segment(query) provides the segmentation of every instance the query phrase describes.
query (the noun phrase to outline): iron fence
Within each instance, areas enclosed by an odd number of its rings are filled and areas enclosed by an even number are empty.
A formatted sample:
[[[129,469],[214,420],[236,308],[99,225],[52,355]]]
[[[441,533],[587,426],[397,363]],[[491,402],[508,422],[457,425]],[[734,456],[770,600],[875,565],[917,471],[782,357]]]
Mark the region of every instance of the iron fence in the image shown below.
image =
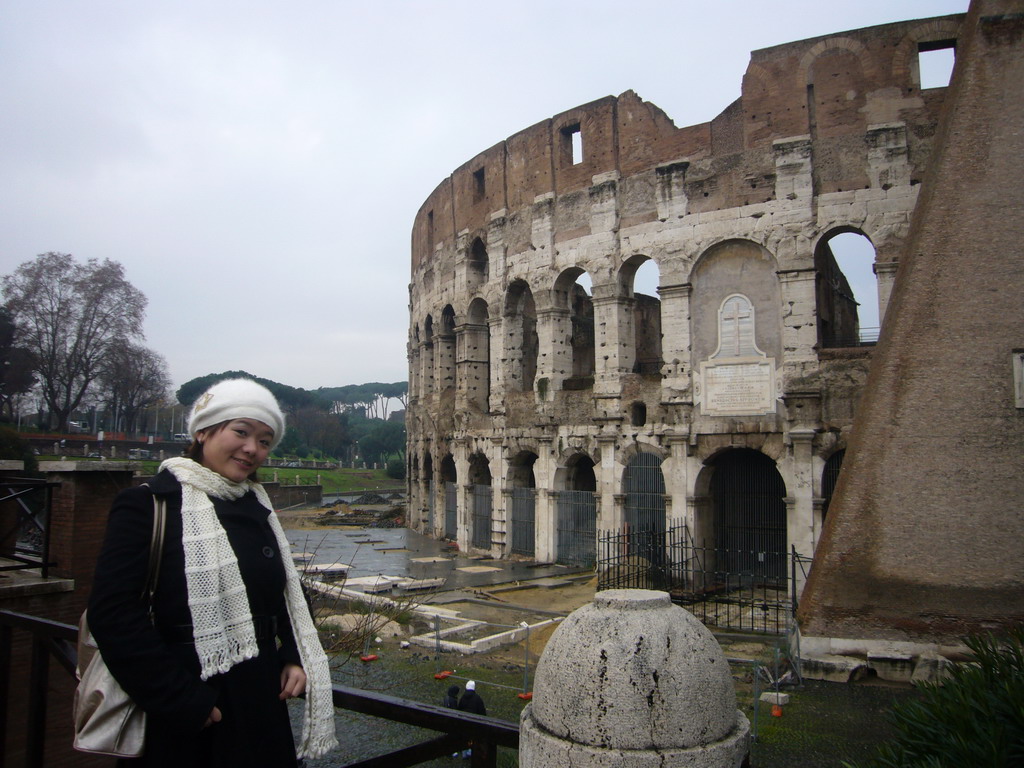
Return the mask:
[[[42,577],[47,578],[49,565],[49,523],[53,485],[43,479],[31,478],[11,478],[0,482],[0,556],[10,562],[0,565],[0,571],[39,568]]]
[[[810,559],[794,552],[766,552],[730,550],[713,544],[695,543],[685,525],[675,524],[665,530],[645,530],[601,531],[598,543],[598,589],[642,588],[667,591],[675,603],[688,609],[706,625],[723,630],[784,634],[796,609],[796,599],[808,571]]]
[[[487,549],[491,548],[493,490],[490,485],[473,484],[471,488],[472,506],[472,546]]]
[[[535,512],[536,490],[532,488],[513,488],[511,493],[512,509],[511,518],[512,522],[511,553],[532,557],[535,553]]]
[[[445,492],[445,506],[444,510],[445,518],[444,537],[453,540],[457,538],[457,521],[458,499],[458,491],[457,484],[453,482],[445,482],[444,488]]]
[[[595,563],[596,547],[597,495],[590,491],[563,490],[557,493],[556,560],[560,564],[588,567],[593,567]]]

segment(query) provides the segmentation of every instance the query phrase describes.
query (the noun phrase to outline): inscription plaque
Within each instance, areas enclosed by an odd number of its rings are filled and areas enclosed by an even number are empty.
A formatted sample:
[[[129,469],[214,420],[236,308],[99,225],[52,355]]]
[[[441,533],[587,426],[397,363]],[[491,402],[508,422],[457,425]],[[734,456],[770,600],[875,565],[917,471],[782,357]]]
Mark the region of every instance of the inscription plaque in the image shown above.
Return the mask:
[[[701,363],[702,393],[702,413],[709,415],[758,415],[775,411],[774,385],[775,373],[774,361],[768,357],[749,361],[707,362]]]

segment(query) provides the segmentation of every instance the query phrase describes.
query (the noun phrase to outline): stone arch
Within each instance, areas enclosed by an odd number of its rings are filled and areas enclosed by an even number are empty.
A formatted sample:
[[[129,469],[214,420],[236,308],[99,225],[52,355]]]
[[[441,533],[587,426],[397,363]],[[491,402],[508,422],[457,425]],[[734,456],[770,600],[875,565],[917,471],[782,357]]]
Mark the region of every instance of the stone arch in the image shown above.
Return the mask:
[[[772,585],[785,583],[788,546],[787,529],[786,486],[775,461],[763,453],[747,448],[732,448],[719,452],[706,462],[698,479],[706,502],[700,511],[700,517],[695,526],[709,554],[713,554],[714,570],[737,575],[739,579]]]
[[[930,44],[937,48],[939,44],[947,43],[954,48],[960,35],[961,22],[950,19],[937,19],[924,22],[916,26],[897,44],[892,63],[893,76],[909,81],[912,86],[919,89],[921,85],[921,80],[918,55],[922,49]]]
[[[505,348],[505,365],[504,378],[508,389],[514,391],[532,391],[536,377],[539,348],[539,339],[537,331],[537,310],[532,291],[528,282],[520,277],[511,282],[506,294],[504,314]]]
[[[463,337],[460,379],[466,390],[467,402],[477,409],[485,412],[489,410],[491,353],[490,346],[489,305],[484,299],[477,297],[471,301],[467,311],[467,321],[462,331]]]
[[[663,457],[658,453],[637,445],[637,449],[627,461],[622,477],[622,492],[625,496],[623,515],[624,524],[627,529],[644,534],[658,535],[665,532],[666,518],[666,507],[665,502],[666,486],[662,469]]]
[[[435,344],[435,355],[437,359],[438,379],[437,390],[442,391],[456,386],[456,315],[453,306],[449,304],[442,309],[440,326],[437,333],[437,340]]]
[[[488,281],[489,273],[489,264],[488,249],[482,236],[478,235],[472,239],[467,252],[467,283],[471,289],[479,287]]]
[[[427,313],[424,323],[423,346],[423,355],[421,363],[423,367],[422,388],[426,395],[435,391],[436,384],[435,379],[435,357],[434,330],[433,319],[431,315]]]
[[[493,508],[493,498],[492,477],[487,457],[481,452],[476,452],[470,456],[468,477],[470,486],[471,506],[471,542],[472,546],[483,549],[490,549],[492,542]]]
[[[535,553],[536,531],[536,480],[534,472],[534,466],[538,458],[537,454],[529,450],[521,450],[509,461],[507,481],[510,487],[509,496],[511,503],[510,521],[511,525],[511,553],[532,557]]]
[[[869,299],[872,306],[878,304],[879,286],[873,275],[868,280],[867,270],[875,271],[877,252],[871,239],[858,227],[847,225],[839,225],[826,230],[818,239],[814,248],[815,290],[818,326],[818,342],[823,347],[850,347],[873,342],[877,339],[878,330],[877,323],[862,328],[858,304]],[[832,243],[839,235],[856,235],[864,239],[866,247],[871,246],[872,255],[851,271],[848,258],[844,254],[837,258]],[[872,290],[874,295],[867,295],[857,296]],[[841,262],[848,264],[846,270]]]
[[[750,95],[755,99],[778,99],[780,92],[776,77],[762,65],[755,63],[751,63],[742,79],[742,93],[745,102]]]
[[[596,560],[597,502],[597,479],[594,471],[595,463],[591,457],[582,451],[571,454],[564,465],[556,473],[556,481],[560,480],[563,489],[556,492],[556,562],[572,565],[593,565]]]
[[[440,465],[440,478],[444,488],[444,525],[443,534],[445,538],[452,540],[457,539],[458,501],[458,473],[454,458],[449,451],[442,459]]]
[[[782,360],[781,325],[781,289],[777,272],[778,266],[775,257],[762,246],[750,240],[728,239],[717,243],[703,252],[696,261],[690,275],[691,286],[690,317],[693,365],[699,367],[700,362],[709,359],[719,347],[718,312],[726,298],[735,294],[742,294],[751,302],[756,319],[756,325],[754,330],[756,347],[769,357]]]
[[[562,272],[556,280],[553,289],[553,304],[556,308],[568,311],[568,326],[562,340],[556,340],[556,344],[564,344],[564,352],[568,366],[568,378],[565,383],[566,388],[584,388],[592,385],[595,366],[595,336],[593,299],[577,282],[580,276],[588,273],[582,267],[570,267]]]
[[[617,276],[619,296],[632,302],[626,317],[632,328],[632,334],[627,327],[623,335],[628,338],[632,335],[633,349],[632,372],[644,374],[660,374],[663,363],[662,348],[662,304],[659,296],[641,293],[636,290],[638,272],[651,265],[660,273],[657,262],[649,256],[637,254],[626,259],[620,268]],[[658,290],[655,285],[654,292]]]
[[[801,58],[798,68],[798,74],[800,81],[806,85],[812,85],[811,72],[815,62],[822,56],[834,52],[848,52],[857,58],[864,74],[873,80],[877,77],[875,64],[866,47],[859,41],[853,38],[845,37],[831,37],[817,43],[807,50]]]

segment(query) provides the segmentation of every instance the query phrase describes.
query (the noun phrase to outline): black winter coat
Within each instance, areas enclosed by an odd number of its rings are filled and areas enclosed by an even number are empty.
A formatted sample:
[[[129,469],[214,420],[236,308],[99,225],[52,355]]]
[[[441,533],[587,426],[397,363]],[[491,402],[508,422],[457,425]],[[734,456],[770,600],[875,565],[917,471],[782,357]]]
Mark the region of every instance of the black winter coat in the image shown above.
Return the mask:
[[[487,715],[486,707],[481,696],[478,695],[475,690],[467,690],[462,696],[459,702],[459,710],[481,715]]]
[[[181,486],[169,472],[161,472],[148,486],[123,490],[114,501],[89,603],[88,622],[109,669],[128,694],[147,712],[146,752],[141,758],[120,763],[135,768],[232,768],[276,768],[296,765],[295,749],[286,704],[279,700],[281,666],[300,662],[284,602],[285,574],[280,551],[265,510],[251,493],[235,501],[214,500],[214,508],[236,554],[253,617],[276,617],[281,647],[273,636],[259,637],[259,656],[235,665],[228,672],[200,681],[198,656],[189,640],[191,617],[188,606],[182,542]],[[151,622],[145,602],[140,598],[145,582],[153,520],[153,494],[167,499],[166,533]],[[203,728],[215,705],[222,711],[222,721]]]

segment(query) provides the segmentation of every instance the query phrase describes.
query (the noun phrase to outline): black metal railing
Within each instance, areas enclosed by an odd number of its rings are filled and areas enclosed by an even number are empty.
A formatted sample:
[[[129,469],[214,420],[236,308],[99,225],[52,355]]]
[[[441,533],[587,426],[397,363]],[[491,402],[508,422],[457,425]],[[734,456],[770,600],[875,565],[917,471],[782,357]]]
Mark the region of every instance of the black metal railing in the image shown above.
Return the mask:
[[[721,630],[783,634],[792,621],[799,589],[805,580],[811,558],[798,555],[795,550],[778,552],[728,549],[720,546],[695,544],[684,524],[661,530],[632,529],[600,532],[598,544],[598,590],[630,588],[654,589],[668,592],[675,603],[688,609],[707,626]]]
[[[47,579],[49,567],[54,564],[49,561],[49,525],[52,497],[52,489],[56,484],[40,478],[5,478],[0,483],[0,556],[9,562],[0,565],[0,571],[6,571],[38,568],[42,577]]]
[[[386,754],[348,764],[345,768],[402,768],[415,765],[465,749],[472,743],[471,768],[493,768],[497,763],[497,747],[519,750],[519,726],[513,723],[346,686],[333,685],[334,707],[440,732],[443,736]],[[29,632],[32,638],[27,716],[25,768],[42,768],[45,764],[45,730],[50,656],[54,657],[70,676],[74,676],[77,662],[78,627],[14,611],[0,610],[0,764],[6,764],[9,688],[14,630]]]

